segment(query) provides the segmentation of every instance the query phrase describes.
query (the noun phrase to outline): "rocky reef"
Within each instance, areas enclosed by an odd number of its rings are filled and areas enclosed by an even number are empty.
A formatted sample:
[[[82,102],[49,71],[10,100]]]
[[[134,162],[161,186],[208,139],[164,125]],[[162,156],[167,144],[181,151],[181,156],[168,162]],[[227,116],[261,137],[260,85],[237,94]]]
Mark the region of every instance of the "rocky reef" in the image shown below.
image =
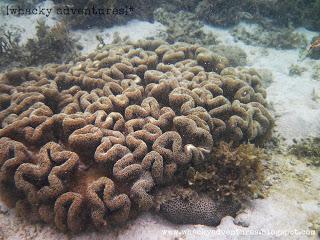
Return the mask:
[[[74,64],[48,64],[41,68],[26,68],[9,71],[0,75],[0,181],[17,194],[16,209],[28,218],[53,224],[61,231],[79,232],[91,225],[99,230],[124,223],[141,212],[151,210],[155,204],[155,193],[162,187],[178,185],[174,180],[191,166],[203,165],[212,155],[221,142],[228,142],[230,152],[248,142],[258,145],[268,139],[274,122],[267,109],[266,92],[261,84],[259,75],[249,69],[228,67],[228,61],[223,61],[213,52],[197,44],[177,43],[172,45],[159,40],[141,41],[107,45],[100,50],[78,58]],[[216,223],[225,214],[234,214],[233,205],[225,206],[225,202],[214,202],[210,200],[203,210],[193,210],[193,217],[212,209],[217,209],[213,222],[210,215],[208,222]],[[161,207],[168,215],[182,202],[166,203]],[[229,210],[223,212],[219,206]],[[250,150],[252,157],[257,153]],[[222,155],[221,165],[225,159]]]

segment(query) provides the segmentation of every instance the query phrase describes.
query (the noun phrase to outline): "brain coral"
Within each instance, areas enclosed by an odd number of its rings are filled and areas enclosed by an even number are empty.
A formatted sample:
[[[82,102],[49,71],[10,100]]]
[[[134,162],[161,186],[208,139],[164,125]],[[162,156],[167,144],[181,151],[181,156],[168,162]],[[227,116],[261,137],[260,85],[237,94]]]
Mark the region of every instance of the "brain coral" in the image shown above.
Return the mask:
[[[0,84],[0,143],[0,179],[3,184],[9,184],[20,193],[17,208],[21,210],[29,209],[29,214],[44,222],[55,224],[59,230],[77,232],[89,225],[102,229],[113,224],[123,223],[140,211],[146,211],[154,206],[154,193],[158,187],[171,184],[176,171],[185,165],[203,161],[219,141],[231,141],[236,145],[245,141],[258,142],[267,137],[272,125],[272,119],[266,108],[266,94],[259,81],[259,76],[249,71],[227,68],[227,63],[208,50],[200,46],[181,43],[170,45],[164,42],[153,40],[122,44],[109,45],[103,50],[81,57],[75,64],[55,65],[47,65],[41,69],[31,68],[14,70],[1,75]]]

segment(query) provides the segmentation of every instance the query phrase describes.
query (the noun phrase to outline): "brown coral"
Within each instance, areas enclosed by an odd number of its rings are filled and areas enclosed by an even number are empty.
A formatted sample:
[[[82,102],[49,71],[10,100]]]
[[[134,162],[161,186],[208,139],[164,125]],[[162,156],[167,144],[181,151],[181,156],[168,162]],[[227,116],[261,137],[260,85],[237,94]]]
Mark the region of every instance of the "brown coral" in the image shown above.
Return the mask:
[[[13,180],[13,176],[18,167],[23,163],[25,163],[29,161],[30,160],[30,156],[28,152],[26,147],[21,143],[16,141],[14,141],[8,138],[1,138],[0,141],[0,167],[1,165],[0,172],[0,181],[8,181]]]
[[[182,43],[171,45],[161,41],[139,41],[134,43],[108,45],[103,50],[79,58],[75,64],[55,65],[48,65],[41,69],[23,69],[3,74],[0,80],[0,120],[1,124],[0,133],[0,179],[4,182],[9,182],[21,193],[22,201],[18,202],[19,209],[28,209],[42,221],[53,223],[62,231],[80,231],[89,224],[99,228],[116,223],[123,223],[137,212],[148,210],[154,206],[154,194],[159,186],[171,184],[177,172],[186,170],[191,164],[196,166],[208,158],[214,148],[221,140],[230,141],[235,146],[247,141],[257,142],[266,138],[272,126],[272,119],[266,108],[265,93],[255,73],[225,68],[228,62],[201,46]],[[207,218],[200,223],[212,223]]]

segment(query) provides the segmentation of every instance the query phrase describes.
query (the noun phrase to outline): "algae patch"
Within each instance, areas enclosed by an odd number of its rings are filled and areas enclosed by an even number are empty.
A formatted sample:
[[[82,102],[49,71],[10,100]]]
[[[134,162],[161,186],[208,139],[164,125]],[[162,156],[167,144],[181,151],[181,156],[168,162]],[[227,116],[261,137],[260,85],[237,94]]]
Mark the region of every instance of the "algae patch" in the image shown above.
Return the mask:
[[[49,27],[43,20],[37,22],[36,29],[36,34],[34,38],[28,39],[26,43],[21,43],[21,37],[22,31],[21,29],[4,24],[0,26],[0,69],[9,69],[15,67],[35,66],[42,65],[49,63],[61,63],[69,61],[78,55],[78,51],[81,47],[71,35],[67,26],[63,23],[56,23],[53,27]]]
[[[300,158],[304,157],[307,161],[307,163],[318,167],[320,166],[320,138],[316,137],[314,138],[309,138],[303,139],[299,142],[295,141],[295,142],[291,147],[290,145],[289,151],[290,153],[295,155]]]

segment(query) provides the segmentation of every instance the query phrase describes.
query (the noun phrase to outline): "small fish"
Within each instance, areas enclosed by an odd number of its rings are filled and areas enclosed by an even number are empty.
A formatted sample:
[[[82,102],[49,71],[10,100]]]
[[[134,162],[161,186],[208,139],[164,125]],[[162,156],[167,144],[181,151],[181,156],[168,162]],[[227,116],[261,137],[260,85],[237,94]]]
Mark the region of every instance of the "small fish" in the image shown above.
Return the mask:
[[[318,37],[310,46],[308,50],[309,51],[311,51],[313,49],[320,48],[320,37]]]
[[[300,55],[302,55],[301,57],[301,61],[305,59],[310,53],[312,51],[315,49],[320,49],[320,37],[317,37],[315,41],[311,43],[311,45]]]

